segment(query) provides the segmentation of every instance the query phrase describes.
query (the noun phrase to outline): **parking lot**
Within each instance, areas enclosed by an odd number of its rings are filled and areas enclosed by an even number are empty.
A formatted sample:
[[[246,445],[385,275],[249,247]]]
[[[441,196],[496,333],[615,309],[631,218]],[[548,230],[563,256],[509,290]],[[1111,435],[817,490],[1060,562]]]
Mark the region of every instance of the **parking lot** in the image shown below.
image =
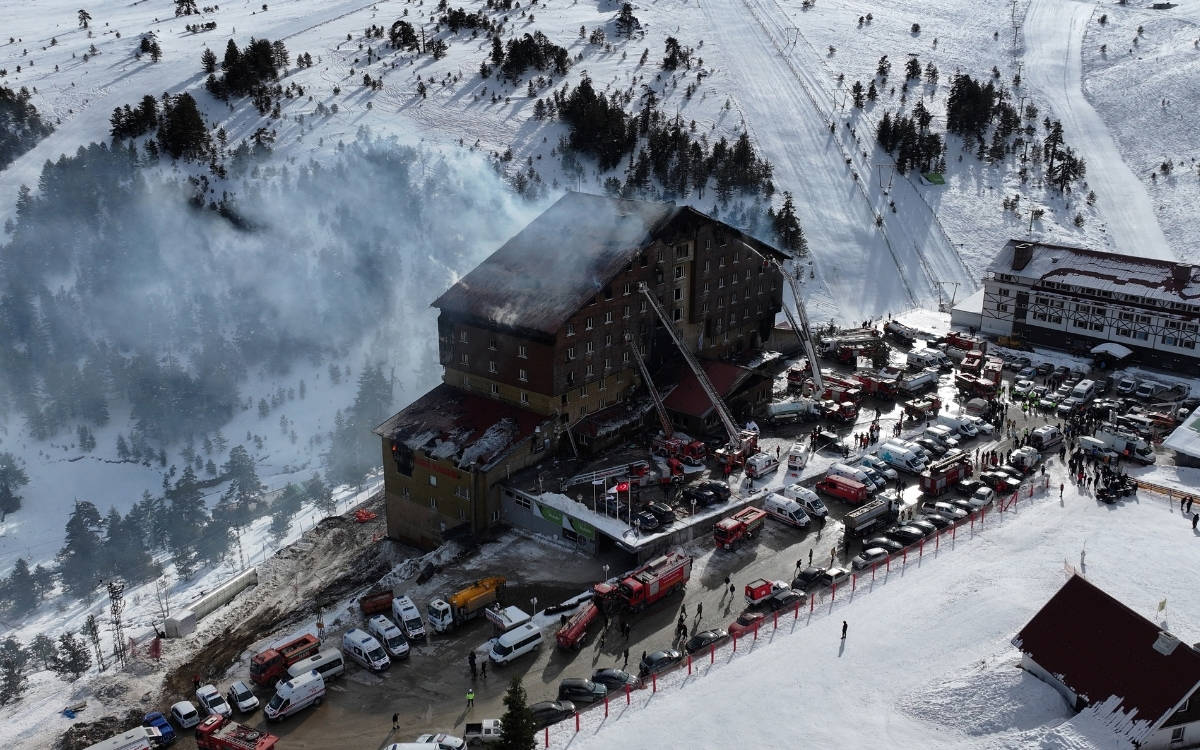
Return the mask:
[[[743,586],[756,578],[791,580],[799,567],[835,563],[848,568],[850,558],[862,550],[858,538],[845,536],[842,519],[854,506],[826,496],[830,516],[801,530],[769,520],[757,538],[732,551],[715,550],[709,534],[700,535],[684,549],[695,557],[691,579],[682,595],[676,594],[633,617],[629,640],[623,639],[616,619],[602,635],[597,627],[578,652],[563,651],[553,646],[553,627],[546,630],[547,642],[539,651],[508,666],[489,666],[487,676],[471,680],[466,658],[471,649],[481,649],[490,635],[490,626],[482,620],[415,646],[410,659],[377,676],[349,663],[346,675],[331,683],[325,704],[270,727],[290,748],[381,747],[388,742],[407,741],[426,731],[461,732],[466,721],[501,717],[504,691],[513,676],[521,676],[530,702],[556,698],[557,684],[566,677],[587,677],[597,668],[626,666],[624,653],[628,650],[628,670],[634,672],[643,653],[679,645],[674,635],[681,605],[686,606],[689,631],[728,626],[744,608]],[[516,535],[497,544],[504,548],[462,561],[441,573],[443,581],[468,581],[488,575],[505,575],[510,581],[504,600],[527,609],[535,596],[541,606],[573,597],[601,578],[606,563],[614,572],[631,566],[628,560],[614,554],[599,560],[536,539]],[[884,440],[903,411],[897,402],[866,400],[855,424],[840,428],[841,436],[862,432],[877,419]],[[759,448],[785,456],[792,443],[809,435],[811,423],[775,427],[764,426]],[[782,468],[768,479],[752,482],[737,472],[728,479],[735,492],[743,496],[794,481]],[[1010,406],[1004,418],[1013,421],[1018,434],[1047,423],[1062,423],[1056,415]],[[998,424],[996,432],[962,444],[971,459],[988,450],[1003,452],[1014,447]],[[907,515],[922,499],[913,475],[901,474]],[[945,404],[965,400],[955,392],[953,374],[942,374],[937,392]],[[415,592],[420,606],[435,593],[436,580],[427,591]],[[923,423],[906,423],[906,437],[924,428]],[[474,685],[475,706],[466,708],[466,690]],[[1003,382],[1012,385],[1017,373],[1005,369]],[[392,713],[399,713],[400,727],[393,732],[390,722]],[[260,712],[246,722],[266,727]],[[1057,452],[1050,452],[1043,459],[1058,462]],[[736,588],[732,597],[725,582],[728,577]]]

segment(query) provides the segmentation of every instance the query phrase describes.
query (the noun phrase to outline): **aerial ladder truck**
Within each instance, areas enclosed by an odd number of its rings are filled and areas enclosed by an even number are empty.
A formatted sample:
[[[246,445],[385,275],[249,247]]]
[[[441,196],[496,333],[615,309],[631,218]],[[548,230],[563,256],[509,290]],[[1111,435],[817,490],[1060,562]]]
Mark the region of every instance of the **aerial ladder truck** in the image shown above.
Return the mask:
[[[714,453],[719,463],[730,468],[742,465],[748,457],[757,452],[758,432],[751,430],[739,429],[735,423],[731,414],[700,364],[681,338],[667,315],[649,287],[644,282],[639,285],[639,289],[645,296],[695,376],[702,389],[710,400],[729,438],[729,442]]]
[[[651,453],[671,459],[675,459],[694,466],[703,466],[707,457],[707,447],[703,442],[676,435],[672,423],[659,393],[651,377],[643,356],[633,337],[627,334],[627,342],[638,368],[650,394],[662,428],[662,434],[652,440]]]

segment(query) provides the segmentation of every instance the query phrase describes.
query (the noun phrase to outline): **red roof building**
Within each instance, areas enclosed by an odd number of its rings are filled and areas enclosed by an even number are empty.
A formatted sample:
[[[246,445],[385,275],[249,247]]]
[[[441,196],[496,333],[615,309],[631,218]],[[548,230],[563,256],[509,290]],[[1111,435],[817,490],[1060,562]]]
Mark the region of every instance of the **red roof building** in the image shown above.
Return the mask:
[[[701,364],[714,388],[733,412],[752,411],[754,406],[770,398],[771,380],[753,370],[726,362],[714,360],[702,360]],[[720,428],[711,400],[702,387],[695,375],[686,366],[679,369],[678,384],[664,401],[664,405],[679,427],[698,436],[710,430]]]
[[[1075,710],[1092,710],[1105,724],[1139,748],[1179,748],[1200,746],[1200,653],[1076,574],[1053,596],[1011,642],[1024,653],[1023,667],[1061,692]]]

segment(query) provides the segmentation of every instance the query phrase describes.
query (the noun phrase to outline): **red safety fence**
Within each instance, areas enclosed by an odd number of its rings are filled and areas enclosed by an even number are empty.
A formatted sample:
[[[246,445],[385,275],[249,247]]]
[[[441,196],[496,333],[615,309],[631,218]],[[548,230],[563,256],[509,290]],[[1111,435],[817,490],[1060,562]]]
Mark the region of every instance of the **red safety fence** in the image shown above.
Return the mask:
[[[1013,509],[1019,500],[1031,498],[1037,490],[1048,490],[1049,478],[1039,477],[1021,486],[1018,491],[995,502],[993,507],[985,506],[937,531],[934,536],[934,553],[940,553],[940,540],[943,535],[950,535],[952,543],[957,541],[958,526],[966,526],[973,536],[977,525],[983,526],[989,517],[996,517],[994,510],[1004,511]],[[692,654],[671,667],[650,675],[636,687],[625,685],[626,706],[632,706],[632,691],[646,689],[653,693],[657,692],[659,677],[686,668],[686,675],[680,683],[685,684],[694,677],[699,677]],[[891,572],[893,559],[902,567],[906,566],[910,549],[917,553],[917,559],[923,559],[926,538],[916,542],[872,565],[870,571],[872,584],[881,566],[887,574]],[[834,606],[838,585],[834,583],[830,588],[827,601],[819,591],[808,597],[809,617],[813,616],[818,601]],[[709,648],[709,665],[714,666],[716,651],[729,645],[731,655],[738,653],[739,635],[734,635],[722,644],[711,644]],[[1170,498],[1188,494],[1182,491],[1139,482],[1139,486],[1166,495]],[[582,731],[581,714],[598,708],[602,704],[596,703],[575,714],[574,734]],[[851,591],[856,592],[858,578],[866,576],[865,569],[851,574]],[[793,611],[793,622],[798,622],[803,600],[796,602]],[[758,640],[760,621],[753,624],[750,634],[753,642]],[[772,620],[772,631],[778,630],[780,613],[774,612]],[[609,718],[609,698],[603,700],[603,716]],[[544,735],[545,747],[550,748],[550,728],[546,727]]]

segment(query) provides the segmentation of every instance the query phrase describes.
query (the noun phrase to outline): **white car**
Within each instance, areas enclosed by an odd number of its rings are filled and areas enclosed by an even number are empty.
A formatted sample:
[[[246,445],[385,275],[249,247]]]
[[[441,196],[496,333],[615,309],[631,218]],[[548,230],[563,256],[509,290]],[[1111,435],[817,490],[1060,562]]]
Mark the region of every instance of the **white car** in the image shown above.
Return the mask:
[[[886,549],[879,547],[873,547],[865,550],[860,554],[852,559],[851,563],[853,570],[861,570],[872,566],[887,559],[889,553]]]
[[[981,508],[992,503],[994,499],[994,492],[992,488],[984,486],[977,489],[967,500],[975,508]]]
[[[197,689],[196,696],[198,702],[208,715],[220,715],[228,718],[232,716],[232,709],[214,685],[206,684]]]
[[[419,736],[416,741],[418,743],[428,743],[440,750],[459,750],[467,746],[463,739],[442,733],[427,733]]]
[[[245,713],[252,712],[258,709],[260,704],[259,700],[250,689],[244,681],[236,681],[230,685],[226,694],[229,704],[235,707],[239,711]]]
[[[886,462],[874,455],[865,455],[860,459],[859,463],[863,465],[868,466],[884,476],[887,480],[894,481],[898,476],[896,470],[888,465]]]
[[[925,513],[938,515],[949,521],[956,521],[966,517],[968,515],[966,511],[951,504],[946,502],[926,502],[921,504],[920,508]]]
[[[1035,385],[1034,381],[1025,379],[1026,380],[1019,380],[1012,386],[1012,394],[1019,396],[1024,396],[1028,394]]]
[[[176,703],[171,707],[170,712],[171,717],[180,727],[185,729],[194,727],[199,724],[201,718],[198,712],[191,702],[187,701],[181,701]]]

